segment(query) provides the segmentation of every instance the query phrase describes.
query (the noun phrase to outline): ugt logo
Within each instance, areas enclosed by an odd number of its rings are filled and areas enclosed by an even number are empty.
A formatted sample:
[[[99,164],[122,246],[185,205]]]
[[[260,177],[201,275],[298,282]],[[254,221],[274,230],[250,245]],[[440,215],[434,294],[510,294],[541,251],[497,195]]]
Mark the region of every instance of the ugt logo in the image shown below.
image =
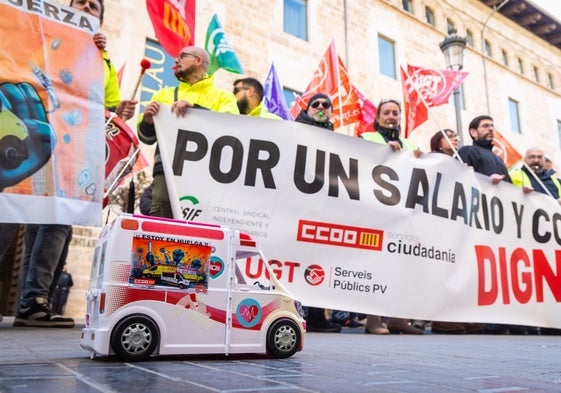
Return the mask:
[[[304,273],[304,277],[307,283],[313,286],[316,286],[320,284],[324,281],[325,277],[325,272],[321,266],[319,265],[311,264],[313,265],[308,266],[305,271]]]

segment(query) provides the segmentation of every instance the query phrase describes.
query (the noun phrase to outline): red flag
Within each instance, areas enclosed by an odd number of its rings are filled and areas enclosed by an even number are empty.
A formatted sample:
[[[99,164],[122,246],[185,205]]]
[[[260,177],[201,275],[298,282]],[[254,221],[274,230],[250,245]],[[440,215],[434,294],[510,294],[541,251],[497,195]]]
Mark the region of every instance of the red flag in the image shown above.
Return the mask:
[[[511,167],[524,158],[504,137],[497,129],[494,129],[493,134],[494,134],[493,143],[493,152],[501,158],[504,162],[507,168]]]
[[[422,97],[423,100],[428,107],[438,106],[448,103],[449,97],[454,90],[459,87],[468,75],[468,72],[447,70],[436,70],[408,65],[408,74],[417,91]]]
[[[347,71],[342,61],[336,53],[335,48],[335,42],[332,41],[314,74],[311,81],[302,96],[297,98],[291,110],[292,117],[296,118],[299,112],[306,109],[306,105],[311,97],[315,94],[320,92],[326,94],[330,97],[333,104],[332,115],[332,120],[335,129],[344,125],[351,124],[361,120],[362,115],[359,99],[359,94],[357,90],[350,82]]]
[[[195,14],[195,0],[146,0],[147,9],[157,38],[164,49],[173,57],[177,56],[183,47],[194,44]]]
[[[359,99],[359,103],[361,108],[362,116],[360,121],[355,127],[355,135],[360,136],[363,132],[372,131],[373,129],[373,124],[376,117],[377,111],[376,106],[357,89],[356,89]]]
[[[122,119],[116,116],[112,116],[110,111],[105,112],[106,121],[110,119],[112,121],[107,122],[105,131],[106,135],[105,146],[106,155],[105,160],[105,192],[113,184],[118,177],[123,176],[122,171],[128,158],[138,149],[139,141],[134,133]],[[133,171],[140,171],[149,165],[146,159],[138,150],[135,159],[131,160],[134,164]],[[104,199],[104,206],[108,202]]]
[[[404,137],[407,138],[413,130],[428,119],[428,108],[417,90],[414,82],[410,76],[405,71],[402,66],[400,68],[404,100],[404,106],[405,120]]]

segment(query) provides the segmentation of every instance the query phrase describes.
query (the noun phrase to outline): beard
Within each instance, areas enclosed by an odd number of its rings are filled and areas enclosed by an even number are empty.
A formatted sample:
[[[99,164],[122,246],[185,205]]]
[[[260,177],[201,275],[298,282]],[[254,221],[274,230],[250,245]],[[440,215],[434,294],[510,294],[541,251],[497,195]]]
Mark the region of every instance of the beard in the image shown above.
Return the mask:
[[[246,116],[249,112],[249,103],[247,97],[242,97],[241,99],[237,101],[237,104],[240,114],[245,114]]]
[[[175,74],[175,75],[177,79],[182,81],[186,81],[189,76],[194,72],[195,68],[195,66],[190,66],[184,69],[176,69]]]

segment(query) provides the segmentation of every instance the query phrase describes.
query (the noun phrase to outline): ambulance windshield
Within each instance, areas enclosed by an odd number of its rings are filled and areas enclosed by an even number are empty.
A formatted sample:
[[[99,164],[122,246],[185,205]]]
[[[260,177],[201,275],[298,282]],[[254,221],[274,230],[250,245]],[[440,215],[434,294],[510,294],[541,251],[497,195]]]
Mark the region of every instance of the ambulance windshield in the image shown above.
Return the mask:
[[[250,251],[246,249],[236,251],[236,283],[240,285],[255,286],[251,289],[255,289],[270,290],[275,288],[271,285],[270,274],[265,265],[263,256],[258,252],[254,250]]]

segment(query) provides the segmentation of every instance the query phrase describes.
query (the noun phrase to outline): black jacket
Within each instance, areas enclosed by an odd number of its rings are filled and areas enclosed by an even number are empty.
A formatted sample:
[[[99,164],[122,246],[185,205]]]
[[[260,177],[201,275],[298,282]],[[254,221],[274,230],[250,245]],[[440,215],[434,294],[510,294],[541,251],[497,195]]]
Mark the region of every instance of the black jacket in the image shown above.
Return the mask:
[[[302,110],[298,115],[295,121],[298,122],[311,125],[330,130],[334,130],[333,124],[332,123],[328,121],[324,122],[318,122],[309,116],[308,116],[306,112]]]
[[[504,163],[501,158],[492,152],[493,143],[489,141],[479,142],[475,140],[473,146],[464,146],[459,149],[458,153],[464,163],[474,168],[475,172],[489,176],[493,174],[505,175],[504,181],[512,183],[505,164]]]

